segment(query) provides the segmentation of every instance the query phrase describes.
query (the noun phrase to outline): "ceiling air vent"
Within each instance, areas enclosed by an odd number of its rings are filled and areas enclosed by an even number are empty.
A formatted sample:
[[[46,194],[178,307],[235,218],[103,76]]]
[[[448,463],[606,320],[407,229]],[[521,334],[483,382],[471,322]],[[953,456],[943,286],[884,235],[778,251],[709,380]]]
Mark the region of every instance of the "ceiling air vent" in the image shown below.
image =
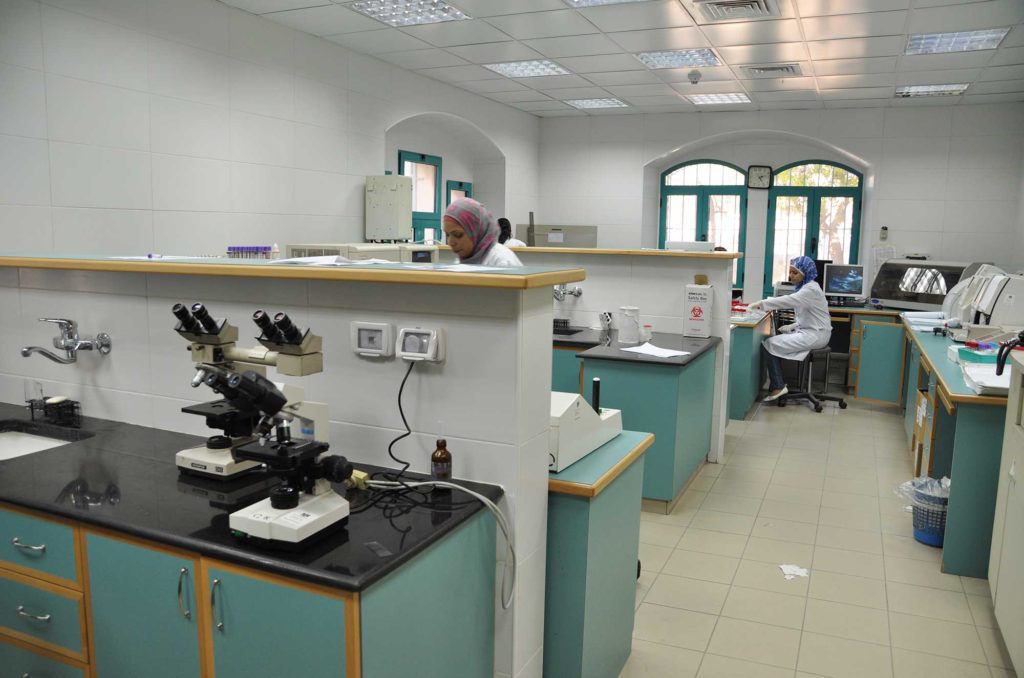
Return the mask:
[[[800,65],[796,63],[790,63],[788,64],[754,65],[741,67],[751,78],[777,78],[799,76],[803,75]]]
[[[781,16],[776,0],[692,0],[693,4],[699,9],[708,21],[725,21],[751,19],[760,19]]]

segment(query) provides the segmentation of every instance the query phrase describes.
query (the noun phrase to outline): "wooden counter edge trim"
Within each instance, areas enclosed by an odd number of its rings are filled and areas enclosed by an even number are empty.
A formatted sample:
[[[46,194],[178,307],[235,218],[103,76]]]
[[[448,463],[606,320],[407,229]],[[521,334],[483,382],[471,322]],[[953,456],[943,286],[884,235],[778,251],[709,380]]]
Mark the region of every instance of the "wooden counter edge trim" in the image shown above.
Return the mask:
[[[626,455],[601,476],[591,485],[554,479],[549,479],[548,491],[560,494],[567,494],[591,498],[595,497],[627,468],[643,453],[653,444],[655,437],[650,433],[641,441]]]
[[[512,251],[526,254],[537,253],[600,255],[654,256],[686,258],[721,259],[731,260],[740,258],[745,255],[741,252],[701,252],[674,250],[640,249],[590,248],[528,247],[510,247]]]
[[[936,386],[936,391],[940,400],[948,414],[953,415],[955,408],[955,406],[950,399],[950,395],[942,382],[938,382]]]
[[[997,396],[967,395],[953,394],[949,389],[944,379],[941,371],[935,369],[925,350],[916,337],[914,331],[904,322],[905,333],[906,331],[917,346],[921,354],[921,360],[931,366],[931,370],[936,376],[937,385],[941,386],[945,391],[950,403],[958,403],[980,405],[1007,406],[1008,397]],[[950,413],[953,412],[947,408]]]
[[[0,267],[156,274],[198,275],[232,277],[318,280],[378,283],[397,283],[486,288],[529,289],[586,280],[584,268],[576,268],[522,275],[509,275],[421,270],[377,269],[366,267],[350,267],[334,268],[279,265],[251,266],[232,264],[205,264],[165,261],[154,261],[40,258],[0,256]]]

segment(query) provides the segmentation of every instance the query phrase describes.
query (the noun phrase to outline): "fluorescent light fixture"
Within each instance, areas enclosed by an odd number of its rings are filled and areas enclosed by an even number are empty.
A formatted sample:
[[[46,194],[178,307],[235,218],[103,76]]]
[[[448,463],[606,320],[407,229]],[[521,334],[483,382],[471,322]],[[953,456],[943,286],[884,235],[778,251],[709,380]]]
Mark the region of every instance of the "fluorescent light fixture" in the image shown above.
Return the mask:
[[[721,62],[712,50],[705,48],[680,50],[643,52],[633,55],[650,69],[658,69],[688,67],[709,67],[720,66]]]
[[[573,8],[577,8],[628,3],[633,2],[639,2],[645,0],[564,0],[566,4]]]
[[[751,103],[749,97],[743,93],[712,93],[710,94],[702,94],[686,95],[686,98],[692,103],[698,105],[714,105],[738,103]]]
[[[616,98],[595,98],[593,99],[585,99],[565,100],[566,103],[578,109],[622,108],[629,105]]]
[[[907,43],[905,51],[905,55],[931,54],[996,49],[1011,28],[1001,28],[954,32],[911,35]]]
[[[529,60],[525,61],[485,64],[485,67],[495,72],[510,78],[520,78],[559,75],[566,75],[570,72],[554,62],[547,60]]]
[[[400,27],[463,20],[471,18],[460,10],[441,0],[359,0],[343,4],[355,11],[394,27]]]
[[[897,86],[895,96],[898,98],[905,98],[931,96],[953,96],[962,94],[969,86],[966,82],[959,84],[917,85]]]

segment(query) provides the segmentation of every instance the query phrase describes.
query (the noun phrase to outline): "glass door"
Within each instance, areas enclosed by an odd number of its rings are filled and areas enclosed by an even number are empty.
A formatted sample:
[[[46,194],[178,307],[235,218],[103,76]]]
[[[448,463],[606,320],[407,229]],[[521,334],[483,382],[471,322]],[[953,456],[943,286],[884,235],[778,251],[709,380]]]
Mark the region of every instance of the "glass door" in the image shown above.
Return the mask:
[[[711,242],[731,252],[741,252],[744,234],[746,201],[740,189],[724,188],[685,188],[673,187],[666,190],[664,198],[663,222],[661,231],[664,235],[663,248],[668,243],[683,241],[690,242],[698,241]],[[733,285],[742,285],[742,260],[735,260],[734,265]]]
[[[666,196],[665,221],[663,232],[665,233],[665,242],[694,241],[699,240],[697,227],[698,221],[698,192],[696,189],[693,193],[672,195]]]
[[[413,184],[413,241],[422,243],[428,230],[432,233],[440,231],[442,209],[441,200],[441,157],[399,150],[398,170],[401,175],[412,177]]]

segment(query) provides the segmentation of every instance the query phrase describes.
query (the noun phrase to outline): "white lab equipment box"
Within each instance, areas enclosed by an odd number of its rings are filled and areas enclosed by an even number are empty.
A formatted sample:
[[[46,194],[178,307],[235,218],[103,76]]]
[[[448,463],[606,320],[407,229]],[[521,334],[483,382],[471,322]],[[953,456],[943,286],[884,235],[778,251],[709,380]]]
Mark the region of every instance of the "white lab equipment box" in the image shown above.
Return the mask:
[[[400,249],[398,244],[360,243],[348,245],[348,258],[353,261],[364,261],[374,259],[384,260],[396,262],[400,262]]]
[[[621,410],[602,408],[600,415],[578,394],[559,392],[551,392],[551,414],[549,434],[549,472],[560,472],[569,466],[617,436],[622,430]]]
[[[709,338],[712,321],[713,287],[710,285],[686,284],[683,319],[684,323],[683,335],[688,337]]]
[[[366,176],[365,199],[365,238],[370,241],[379,240],[409,240],[413,239],[412,218],[412,178],[400,175]]]

